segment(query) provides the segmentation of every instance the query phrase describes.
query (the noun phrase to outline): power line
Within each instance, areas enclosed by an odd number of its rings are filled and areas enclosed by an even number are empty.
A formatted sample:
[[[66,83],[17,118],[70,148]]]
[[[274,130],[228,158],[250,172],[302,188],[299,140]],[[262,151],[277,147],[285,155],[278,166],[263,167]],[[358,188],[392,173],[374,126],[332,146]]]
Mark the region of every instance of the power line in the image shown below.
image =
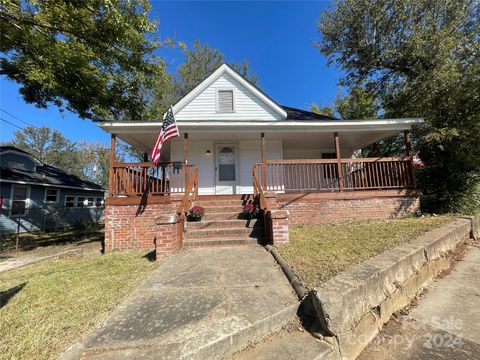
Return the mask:
[[[0,120],[5,122],[23,131],[25,131],[25,129],[9,121],[4,119],[5,118],[0,117]]]
[[[29,126],[31,126],[35,128],[37,127],[31,124],[26,122],[15,115],[7,111],[2,108],[0,108],[0,112],[1,111],[5,113],[15,119]]]

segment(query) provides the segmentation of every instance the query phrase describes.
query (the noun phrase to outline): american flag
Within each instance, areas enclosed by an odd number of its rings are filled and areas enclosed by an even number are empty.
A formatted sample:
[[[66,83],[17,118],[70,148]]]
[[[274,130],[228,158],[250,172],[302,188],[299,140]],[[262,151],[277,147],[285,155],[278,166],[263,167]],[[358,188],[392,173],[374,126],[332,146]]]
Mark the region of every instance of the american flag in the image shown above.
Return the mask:
[[[172,138],[179,137],[179,133],[177,125],[174,116],[172,107],[170,107],[164,115],[163,122],[161,129],[155,144],[150,155],[153,165],[157,165],[160,160],[160,157],[162,145]]]

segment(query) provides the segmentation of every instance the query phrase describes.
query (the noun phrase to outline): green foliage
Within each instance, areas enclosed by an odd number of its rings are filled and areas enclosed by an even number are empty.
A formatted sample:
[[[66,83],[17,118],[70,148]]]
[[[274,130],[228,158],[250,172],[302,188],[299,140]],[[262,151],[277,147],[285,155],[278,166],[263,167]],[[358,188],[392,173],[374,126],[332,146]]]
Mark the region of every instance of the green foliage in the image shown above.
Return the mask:
[[[357,85],[350,88],[349,92],[346,96],[337,98],[335,104],[336,110],[342,119],[370,119],[377,118],[380,110],[380,107],[376,98],[372,93],[366,90],[364,86]]]
[[[20,91],[25,101],[45,109],[49,103],[73,111],[83,118],[94,119],[143,119],[149,111],[149,105],[153,96],[157,96],[165,89],[157,84],[166,83],[165,64],[151,53],[162,44],[152,39],[157,25],[148,19],[149,4],[148,0],[84,0],[80,1],[58,0],[5,0],[0,7],[0,24],[1,44],[0,73],[21,85]]]
[[[421,157],[429,166],[430,176],[420,176],[420,183],[423,193],[430,194],[428,203],[436,205],[428,209],[467,211],[473,204],[465,203],[464,199],[470,197],[478,186],[480,170],[480,91],[480,63],[479,59],[480,29],[478,0],[450,0],[408,0],[394,1],[384,0],[364,1],[344,0],[336,2],[335,8],[323,14],[319,23],[322,40],[317,46],[330,62],[335,62],[345,73],[341,83],[352,88],[361,83],[370,84],[366,89],[379,103],[384,117],[423,117],[427,125],[414,131],[414,142]]]
[[[313,103],[311,105],[311,112],[322,115],[332,116],[333,117],[335,116],[334,113],[335,110],[331,107],[327,106],[323,107],[319,107],[317,104]]]

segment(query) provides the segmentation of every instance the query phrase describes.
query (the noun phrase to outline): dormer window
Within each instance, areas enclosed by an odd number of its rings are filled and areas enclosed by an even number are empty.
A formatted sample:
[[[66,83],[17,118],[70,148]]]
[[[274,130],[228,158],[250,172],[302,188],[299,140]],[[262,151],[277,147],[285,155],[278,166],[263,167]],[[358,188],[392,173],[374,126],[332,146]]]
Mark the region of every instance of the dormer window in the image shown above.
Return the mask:
[[[234,90],[218,90],[217,93],[217,112],[220,113],[228,113],[235,112],[234,94]]]

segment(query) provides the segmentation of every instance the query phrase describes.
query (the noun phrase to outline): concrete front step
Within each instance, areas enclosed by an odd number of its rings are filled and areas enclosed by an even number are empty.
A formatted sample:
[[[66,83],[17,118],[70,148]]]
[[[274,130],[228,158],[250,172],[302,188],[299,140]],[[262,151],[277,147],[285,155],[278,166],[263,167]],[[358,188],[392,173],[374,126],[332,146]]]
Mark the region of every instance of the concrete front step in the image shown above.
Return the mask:
[[[215,220],[205,220],[197,222],[186,222],[186,229],[195,229],[216,228],[214,229],[221,228],[250,228],[254,227],[257,223],[257,221],[259,226],[261,222],[258,222],[257,219],[248,220],[244,219],[219,219]]]
[[[184,240],[184,247],[187,248],[203,247],[218,246],[225,246],[246,245],[250,245],[254,246],[265,243],[263,238],[235,237],[237,238],[221,237],[220,238],[188,239]]]

